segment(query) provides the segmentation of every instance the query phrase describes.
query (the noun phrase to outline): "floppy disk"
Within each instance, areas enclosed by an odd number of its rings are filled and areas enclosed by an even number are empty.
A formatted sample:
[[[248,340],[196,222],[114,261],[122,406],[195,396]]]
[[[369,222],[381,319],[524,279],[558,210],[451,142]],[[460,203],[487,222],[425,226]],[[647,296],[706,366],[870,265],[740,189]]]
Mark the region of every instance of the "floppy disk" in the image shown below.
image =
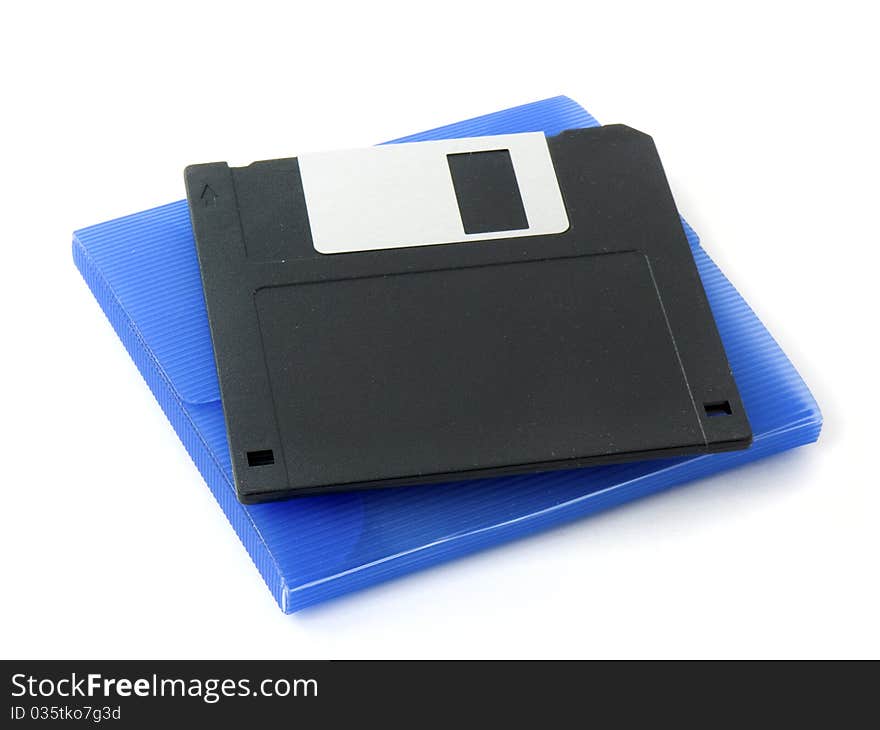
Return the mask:
[[[185,178],[220,386],[236,490],[241,502],[252,502],[327,491],[442,481],[745,448],[752,434],[656,149],[649,136],[621,125],[567,131],[552,137],[531,133],[409,143],[259,162],[237,169],[218,162],[187,167]]]

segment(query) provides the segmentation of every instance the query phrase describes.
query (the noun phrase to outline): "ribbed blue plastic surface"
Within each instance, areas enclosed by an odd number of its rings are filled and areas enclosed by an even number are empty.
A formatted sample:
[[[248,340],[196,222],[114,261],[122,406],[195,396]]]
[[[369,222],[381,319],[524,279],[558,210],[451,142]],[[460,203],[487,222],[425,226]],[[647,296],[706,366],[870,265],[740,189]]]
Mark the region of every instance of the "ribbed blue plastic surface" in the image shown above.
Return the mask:
[[[249,506],[241,505],[235,498],[221,404],[198,266],[186,203],[182,201],[77,231],[73,243],[74,260],[281,606],[287,612],[402,574],[567,521],[688,481],[816,440],[821,428],[821,414],[806,385],[766,329],[700,246],[694,230],[683,223],[754,430],[754,445],[745,451],[524,476],[313,497]],[[568,128],[596,126],[597,122],[569,98],[557,97],[407,137],[395,142],[542,130],[551,135]]]

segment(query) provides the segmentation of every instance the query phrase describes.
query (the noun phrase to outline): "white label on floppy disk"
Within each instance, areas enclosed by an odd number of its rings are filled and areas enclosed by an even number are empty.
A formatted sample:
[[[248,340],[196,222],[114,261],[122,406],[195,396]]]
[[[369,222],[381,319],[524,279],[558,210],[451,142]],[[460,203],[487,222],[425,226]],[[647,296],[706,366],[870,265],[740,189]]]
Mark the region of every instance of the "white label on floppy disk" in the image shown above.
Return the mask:
[[[395,144],[359,149],[305,154],[298,158],[305,199],[314,247],[319,253],[330,254],[554,234],[567,231],[569,223],[545,136],[539,132]],[[467,233],[451,170],[450,156],[497,151],[507,152],[515,177],[513,183],[517,204],[525,214],[524,226]],[[475,183],[479,194],[479,175]]]

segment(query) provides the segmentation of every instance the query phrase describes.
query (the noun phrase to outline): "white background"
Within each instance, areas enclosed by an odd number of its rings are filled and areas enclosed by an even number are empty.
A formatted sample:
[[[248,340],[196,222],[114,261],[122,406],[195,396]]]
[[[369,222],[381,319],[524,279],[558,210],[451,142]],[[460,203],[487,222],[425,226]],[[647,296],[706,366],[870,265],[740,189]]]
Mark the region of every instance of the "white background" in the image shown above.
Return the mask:
[[[880,657],[878,419],[877,336],[880,218],[877,20],[870,3],[614,3],[399,4],[307,2],[265,7],[259,4],[10,3],[0,23],[0,208],[2,212],[2,501],[0,505],[0,656],[8,658],[263,657]],[[182,169],[188,163],[223,159],[236,163],[337,147],[360,146],[559,93],[571,95],[603,122],[625,122],[655,137],[681,211],[793,360],[817,397],[827,422],[819,443],[528,539],[413,575],[288,617],[281,613],[70,259],[72,230],[183,197]]]

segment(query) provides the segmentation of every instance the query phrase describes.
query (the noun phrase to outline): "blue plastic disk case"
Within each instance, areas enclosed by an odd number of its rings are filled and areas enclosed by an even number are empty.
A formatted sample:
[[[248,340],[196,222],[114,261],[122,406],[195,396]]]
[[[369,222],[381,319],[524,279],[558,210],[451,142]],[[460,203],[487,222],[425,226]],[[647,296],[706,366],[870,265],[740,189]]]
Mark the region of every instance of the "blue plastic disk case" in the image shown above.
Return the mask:
[[[680,484],[817,440],[822,424],[821,412],[804,382],[767,330],[701,247],[695,232],[683,223],[753,429],[754,445],[743,451],[466,482],[333,494],[253,505],[239,504],[233,486],[225,427],[198,264],[186,202],[180,201],[76,231],[72,242],[75,263],[169,419],[282,609],[289,613],[336,596],[559,524]],[[599,122],[567,97],[555,97],[420,133],[394,142],[539,131],[552,135],[566,129],[597,126]]]

